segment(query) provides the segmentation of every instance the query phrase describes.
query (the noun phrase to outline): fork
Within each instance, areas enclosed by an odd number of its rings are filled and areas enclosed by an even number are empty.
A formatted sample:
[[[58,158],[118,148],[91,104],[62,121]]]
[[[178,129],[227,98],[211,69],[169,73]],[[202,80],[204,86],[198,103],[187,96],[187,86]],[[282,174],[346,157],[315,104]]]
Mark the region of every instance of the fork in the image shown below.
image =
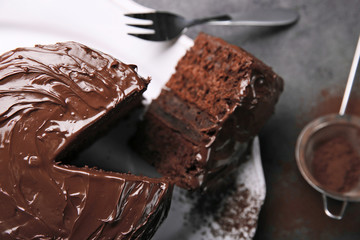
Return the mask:
[[[141,33],[128,33],[128,34],[145,40],[156,41],[165,41],[173,39],[177,37],[184,32],[190,27],[201,24],[208,23],[215,25],[262,26],[284,26],[293,24],[299,19],[299,15],[297,11],[290,9],[257,9],[249,11],[249,10],[241,12],[221,15],[203,18],[193,19],[190,20],[174,13],[158,11],[146,13],[129,13],[124,15],[127,17],[144,20],[151,20],[152,24],[145,24],[149,22],[141,24],[126,24],[129,26],[143,29],[152,30],[151,32]]]

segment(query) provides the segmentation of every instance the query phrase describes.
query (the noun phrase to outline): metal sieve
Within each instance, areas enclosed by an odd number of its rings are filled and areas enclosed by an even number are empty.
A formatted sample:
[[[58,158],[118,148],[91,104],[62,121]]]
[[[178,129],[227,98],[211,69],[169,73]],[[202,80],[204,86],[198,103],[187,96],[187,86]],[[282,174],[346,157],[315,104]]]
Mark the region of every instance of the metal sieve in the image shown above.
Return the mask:
[[[355,76],[360,54],[360,37],[359,37],[356,49],[342,102],[340,109],[339,114],[333,114],[320,117],[312,121],[303,129],[298,137],[296,145],[295,154],[298,167],[302,175],[311,186],[321,193],[323,198],[324,210],[327,216],[336,219],[342,219],[346,208],[349,201],[360,202],[360,182],[347,192],[338,192],[328,189],[319,182],[314,176],[312,167],[312,163],[314,152],[317,146],[327,140],[340,135],[346,138],[353,148],[360,152],[360,118],[349,115],[345,115],[346,108]],[[332,198],[343,202],[339,213],[335,214],[330,211],[328,207],[328,198]]]

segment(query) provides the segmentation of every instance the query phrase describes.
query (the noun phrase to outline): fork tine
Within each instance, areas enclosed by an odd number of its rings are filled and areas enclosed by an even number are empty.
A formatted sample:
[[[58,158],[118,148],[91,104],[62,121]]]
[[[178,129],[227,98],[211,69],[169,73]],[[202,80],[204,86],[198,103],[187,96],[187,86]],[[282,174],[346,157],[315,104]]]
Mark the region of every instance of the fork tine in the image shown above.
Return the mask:
[[[162,41],[162,40],[158,38],[156,34],[141,34],[129,33],[127,34],[144,40],[157,41]]]
[[[125,16],[137,19],[150,20],[154,20],[155,13],[154,12],[150,12],[148,13],[134,13],[124,14]]]
[[[154,29],[154,25],[152,24],[145,24],[147,25],[143,24],[127,24],[125,25],[138,28],[145,29]]]

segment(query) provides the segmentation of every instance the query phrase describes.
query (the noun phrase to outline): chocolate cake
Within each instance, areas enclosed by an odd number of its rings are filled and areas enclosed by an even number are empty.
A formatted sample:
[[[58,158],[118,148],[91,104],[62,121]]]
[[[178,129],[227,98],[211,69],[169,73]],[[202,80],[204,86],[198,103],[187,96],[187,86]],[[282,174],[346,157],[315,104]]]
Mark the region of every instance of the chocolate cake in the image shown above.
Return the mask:
[[[189,189],[206,188],[221,179],[221,175],[228,175],[239,163],[242,155],[246,153],[247,144],[258,132],[274,111],[274,107],[283,89],[283,80],[261,61],[242,49],[217,38],[201,33],[196,39],[193,46],[177,64],[176,71],[171,77],[157,99],[153,100],[144,116],[135,137],[136,142],[142,141],[141,148],[136,149],[164,175],[170,177],[181,187]]]
[[[133,66],[124,64],[110,56],[74,42],[68,42],[51,45],[15,49],[0,56],[0,235],[0,239],[150,239],[167,214],[171,199],[172,187],[164,178],[155,179],[127,174],[108,172],[91,168],[72,166],[69,156],[89,143],[89,139],[93,139],[111,123],[139,104],[142,98],[142,93],[146,90],[149,80],[138,76]]]

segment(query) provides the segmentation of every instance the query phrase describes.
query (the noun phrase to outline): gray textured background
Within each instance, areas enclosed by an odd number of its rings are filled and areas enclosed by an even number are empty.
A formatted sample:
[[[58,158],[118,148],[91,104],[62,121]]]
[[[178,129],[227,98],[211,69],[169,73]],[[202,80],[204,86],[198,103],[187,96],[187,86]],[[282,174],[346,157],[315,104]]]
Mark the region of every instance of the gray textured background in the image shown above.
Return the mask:
[[[323,213],[321,196],[304,181],[296,166],[294,154],[295,142],[302,127],[310,120],[320,114],[330,111],[336,111],[337,106],[322,107],[324,103],[336,98],[340,99],[343,92],[360,30],[360,1],[354,0],[341,1],[337,0],[252,0],[184,0],[180,1],[166,0],[137,0],[140,4],[157,9],[173,11],[191,18],[237,11],[242,9],[263,6],[271,6],[295,8],[299,10],[301,18],[297,24],[289,28],[283,29],[256,28],[248,27],[202,26],[192,28],[185,34],[194,39],[199,31],[220,37],[233,44],[240,46],[255,55],[273,68],[285,81],[285,90],[277,106],[276,113],[263,129],[260,135],[262,154],[265,176],[267,184],[267,195],[265,203],[260,215],[258,230],[255,239],[360,239],[360,203],[352,203],[348,208],[344,219],[340,221],[330,219]],[[352,96],[351,103],[354,108],[358,108],[359,98]],[[359,75],[358,73],[354,91],[356,96],[359,88]]]

